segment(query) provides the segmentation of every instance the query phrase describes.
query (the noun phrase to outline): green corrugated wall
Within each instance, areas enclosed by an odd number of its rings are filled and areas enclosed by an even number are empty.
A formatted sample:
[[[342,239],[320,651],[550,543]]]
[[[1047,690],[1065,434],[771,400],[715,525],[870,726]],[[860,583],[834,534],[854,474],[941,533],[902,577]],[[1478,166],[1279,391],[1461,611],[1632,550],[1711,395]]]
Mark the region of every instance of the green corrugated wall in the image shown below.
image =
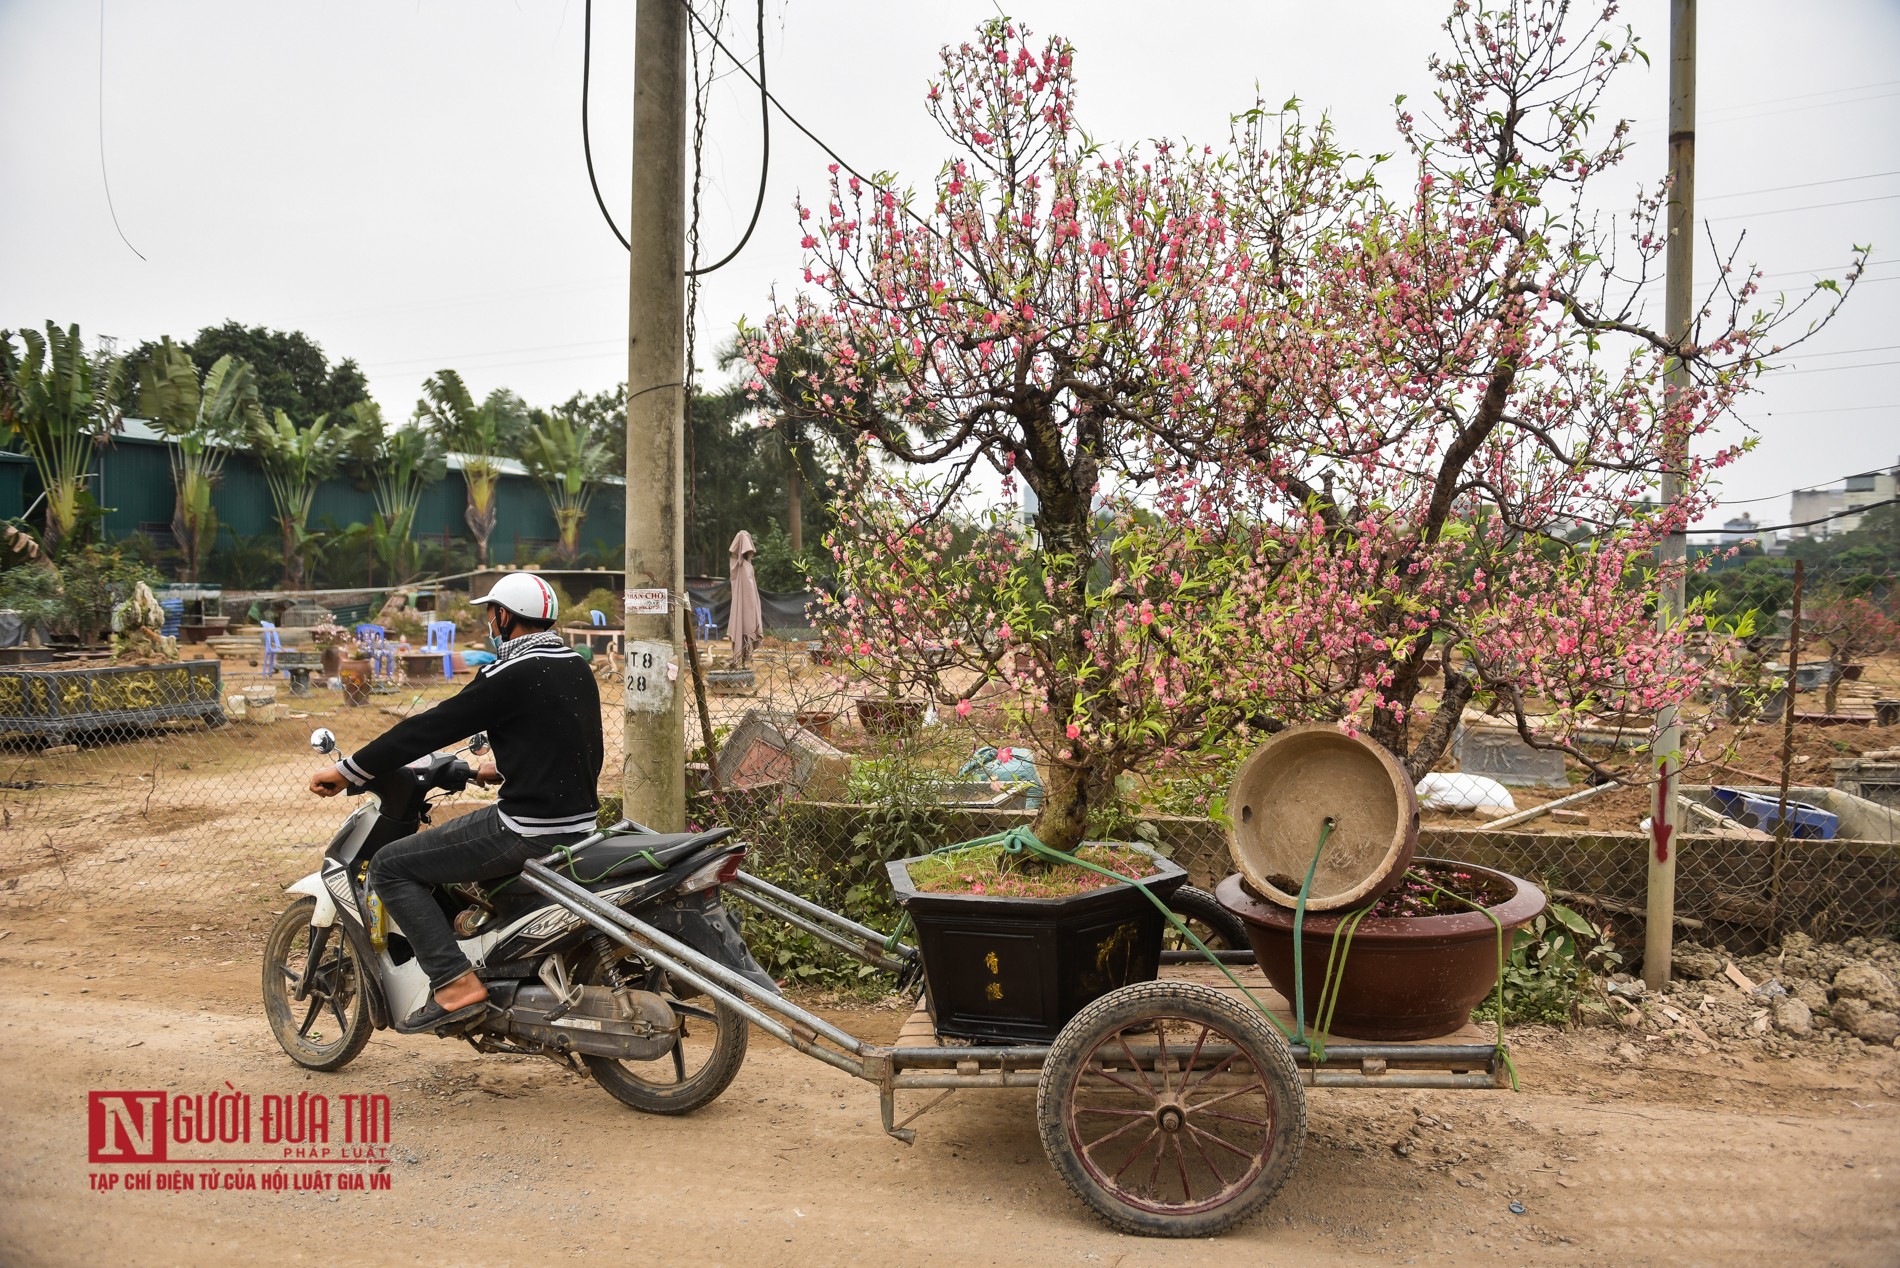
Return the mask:
[[[158,442],[121,436],[100,451],[95,488],[100,503],[108,509],[104,527],[113,540],[133,536],[146,524],[169,525],[175,504],[168,446]],[[547,498],[538,485],[526,476],[503,475],[497,492],[497,522],[490,539],[492,560],[499,563],[515,562],[516,540],[545,544],[558,535]],[[222,525],[239,537],[276,533],[268,485],[255,461],[246,455],[231,454],[213,499]],[[424,488],[417,512],[415,537],[467,539],[465,486],[460,473],[452,470],[441,480]],[[310,519],[313,527],[329,520],[339,527],[368,521],[375,508],[370,492],[339,476],[318,486]],[[624,500],[620,486],[602,486],[596,493],[581,534],[584,548],[619,548],[624,536]],[[38,484],[28,463],[4,460],[13,455],[0,455],[0,517],[20,514],[26,498],[37,494]]]

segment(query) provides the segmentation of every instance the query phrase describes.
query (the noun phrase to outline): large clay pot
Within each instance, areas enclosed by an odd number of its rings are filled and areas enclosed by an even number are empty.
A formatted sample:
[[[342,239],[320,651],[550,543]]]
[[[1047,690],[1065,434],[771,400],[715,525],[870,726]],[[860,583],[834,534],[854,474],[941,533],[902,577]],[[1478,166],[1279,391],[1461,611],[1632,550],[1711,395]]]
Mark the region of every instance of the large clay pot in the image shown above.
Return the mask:
[[[346,703],[353,706],[363,706],[369,703],[371,692],[371,662],[367,659],[354,659],[341,663],[339,676]]]
[[[1364,907],[1391,886],[1412,861],[1419,828],[1419,809],[1411,779],[1382,746],[1327,723],[1285,729],[1258,749],[1238,769],[1229,790],[1230,853],[1236,867],[1255,893],[1290,907],[1295,903],[1310,869],[1313,875],[1306,908],[1311,911]],[[1323,823],[1333,824],[1319,849]]]
[[[327,645],[320,650],[320,661],[322,677],[326,680],[339,677],[343,660],[342,648],[335,645]]]
[[[855,706],[859,721],[865,732],[875,735],[908,735],[914,733],[922,722],[926,709],[925,702],[898,697],[865,697],[856,699]]]
[[[1467,1022],[1471,1010],[1495,988],[1499,969],[1499,924],[1507,954],[1514,933],[1543,911],[1547,898],[1535,885],[1511,875],[1470,864],[1419,858],[1413,866],[1424,873],[1451,868],[1482,879],[1499,897],[1483,912],[1466,909],[1443,915],[1361,919],[1348,948],[1329,1033],[1354,1039],[1396,1041],[1436,1038],[1454,1033]],[[1243,921],[1257,961],[1276,990],[1294,1000],[1293,941],[1294,910],[1262,899],[1236,874],[1218,884],[1216,895],[1223,907]],[[1351,912],[1307,913],[1302,927],[1304,994],[1310,1016],[1320,1000],[1335,928]]]

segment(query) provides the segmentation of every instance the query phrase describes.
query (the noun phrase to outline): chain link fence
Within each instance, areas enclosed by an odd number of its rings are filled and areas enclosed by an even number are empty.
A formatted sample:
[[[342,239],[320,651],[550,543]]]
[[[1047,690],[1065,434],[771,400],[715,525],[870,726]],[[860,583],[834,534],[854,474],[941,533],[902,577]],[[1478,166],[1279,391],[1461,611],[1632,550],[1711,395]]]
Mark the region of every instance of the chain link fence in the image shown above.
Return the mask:
[[[346,752],[459,689],[437,655],[400,658],[353,703],[315,674],[268,673],[263,645],[238,632],[216,649],[185,647],[183,661],[132,666],[101,660],[0,667],[0,906],[120,905],[183,897],[214,905],[222,895],[277,888],[307,871],[347,808],[309,795],[305,783],[323,761],[307,747],[311,729],[328,726]],[[896,923],[882,863],[1033,819],[1040,792],[1022,735],[1012,735],[993,698],[961,716],[917,698],[899,699],[822,661],[818,647],[793,636],[769,639],[742,670],[729,665],[723,642],[704,650],[704,705],[683,674],[692,822],[735,824],[752,843],[752,871],[881,928]],[[1825,709],[1832,668],[1797,683],[1790,767],[1797,834],[1784,841],[1774,833],[1783,732],[1780,718],[1733,719],[1687,773],[1686,838],[1678,844],[1677,915],[1686,936],[1749,951],[1794,928],[1822,937],[1895,932],[1900,923],[1900,719],[1874,716],[1873,703],[1900,698],[1900,657],[1873,656]],[[1526,747],[1513,730],[1473,713],[1441,767],[1421,784],[1421,855],[1459,858],[1531,877],[1640,946],[1654,786],[1594,786],[1578,762]],[[1164,814],[1180,785],[1223,786],[1224,770],[1208,768],[1126,786],[1130,816],[1110,829],[1156,843],[1207,887],[1229,871],[1224,829],[1203,815]],[[607,753],[601,788],[614,814],[621,767],[623,688],[611,638],[594,631]],[[760,925],[774,973],[836,980],[858,972],[791,929]],[[1634,727],[1595,736],[1605,754],[1641,735]],[[446,803],[445,814],[483,803],[474,790]]]

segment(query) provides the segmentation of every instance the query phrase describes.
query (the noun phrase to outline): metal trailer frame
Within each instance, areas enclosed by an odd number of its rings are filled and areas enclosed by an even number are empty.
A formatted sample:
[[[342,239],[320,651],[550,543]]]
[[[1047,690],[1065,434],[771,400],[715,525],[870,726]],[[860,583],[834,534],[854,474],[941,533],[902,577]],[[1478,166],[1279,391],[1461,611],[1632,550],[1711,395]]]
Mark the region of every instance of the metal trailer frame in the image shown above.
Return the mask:
[[[552,869],[561,855],[552,854],[526,863],[521,876],[537,892],[568,909],[609,938],[795,1049],[878,1087],[883,1131],[909,1145],[916,1137],[909,1125],[958,1089],[1036,1088],[1051,1045],[899,1046],[866,1042],[615,906]],[[1499,1089],[1511,1087],[1510,1072],[1500,1046],[1492,1044],[1360,1043],[1326,1044],[1318,1056],[1306,1042],[1288,1044],[1303,1084],[1308,1087],[1419,1089]],[[735,897],[871,965],[907,978],[922,969],[917,949],[742,871],[723,888]],[[942,1094],[899,1123],[896,1119],[895,1094],[901,1090],[939,1090]],[[1163,952],[1164,962],[1203,961],[1197,952]],[[1224,962],[1251,962],[1251,955],[1222,953]]]

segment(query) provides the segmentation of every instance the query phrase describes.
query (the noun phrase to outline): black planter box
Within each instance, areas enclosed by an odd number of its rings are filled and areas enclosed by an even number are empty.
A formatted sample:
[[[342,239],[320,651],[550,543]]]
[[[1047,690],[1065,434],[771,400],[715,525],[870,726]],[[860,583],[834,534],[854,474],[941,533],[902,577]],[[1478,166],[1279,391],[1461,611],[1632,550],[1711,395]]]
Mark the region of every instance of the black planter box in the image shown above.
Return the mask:
[[[1165,901],[1188,879],[1184,870],[1168,859],[1153,854],[1156,875],[1059,899],[996,897],[985,895],[920,893],[909,882],[908,867],[922,857],[888,862],[896,899],[911,915],[924,965],[928,1007],[939,1037],[1007,1043],[1048,1042],[1086,1005],[1112,990],[1156,977],[1164,919],[1140,888]]]

